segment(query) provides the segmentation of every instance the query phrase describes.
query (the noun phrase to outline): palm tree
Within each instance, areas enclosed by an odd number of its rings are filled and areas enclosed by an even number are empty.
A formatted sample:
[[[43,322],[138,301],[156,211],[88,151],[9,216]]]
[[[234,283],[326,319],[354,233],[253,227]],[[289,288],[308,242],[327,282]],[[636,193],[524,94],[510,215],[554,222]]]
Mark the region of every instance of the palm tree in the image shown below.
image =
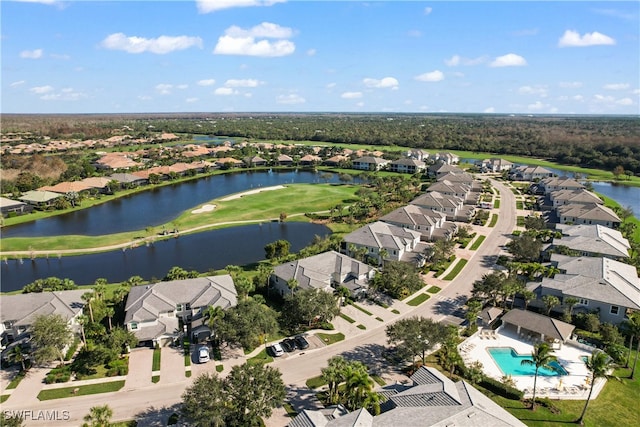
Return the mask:
[[[565,305],[566,309],[565,315],[566,319],[565,320],[569,322],[571,321],[572,317],[573,308],[579,301],[577,298],[573,297],[567,297],[563,299],[563,304]]]
[[[532,354],[532,359],[525,359],[521,361],[521,365],[535,365],[534,383],[531,409],[535,410],[535,401],[537,378],[540,367],[552,370],[556,370],[556,368],[550,364],[558,359],[552,353],[553,351],[547,343],[543,342],[534,346]]]
[[[113,307],[109,306],[105,309],[106,318],[107,317],[108,319],[108,323],[109,331],[113,330],[112,329],[112,318],[115,314],[115,311]]]
[[[89,307],[90,319],[92,323],[94,322],[93,311],[92,312],[91,300],[92,302],[94,296],[93,292],[87,292],[81,295],[81,297],[83,301],[85,301],[87,306]]]
[[[543,295],[542,300],[546,308],[546,315],[549,316],[554,307],[555,307],[560,304],[560,300],[556,296],[548,294],[548,295]]]
[[[345,386],[345,395],[346,393],[348,407],[353,410],[362,407],[368,393],[372,391],[374,384],[365,369],[350,369],[350,366],[347,371]]]
[[[532,300],[536,299],[536,295],[533,291],[526,289],[525,289],[520,292],[520,294],[524,301],[524,308],[526,311],[529,304]]]
[[[13,361],[21,364],[22,371],[26,370],[25,362],[27,358],[26,357],[26,356],[23,352],[22,346],[21,345],[17,345],[12,348],[12,349],[8,356],[9,359]]]
[[[328,388],[328,401],[334,404],[338,403],[339,393],[339,386],[345,379],[345,372],[348,365],[346,360],[340,356],[335,356],[328,360],[328,366],[321,370],[323,379],[327,382]]]
[[[89,414],[85,415],[84,420],[83,427],[109,427],[111,419],[113,415],[113,411],[107,404],[102,406],[95,406],[90,408]]]
[[[606,377],[608,372],[612,367],[612,359],[605,353],[599,350],[595,350],[585,363],[587,368],[591,373],[591,384],[589,394],[582,412],[576,423],[583,424],[583,420],[597,379]]]
[[[367,392],[365,397],[362,403],[362,406],[375,416],[380,414],[381,410],[381,404],[383,400],[382,395],[372,390]]]
[[[210,329],[212,334],[212,338],[215,338],[215,327],[218,321],[223,318],[225,314],[223,308],[219,306],[213,306],[211,305],[207,307],[204,315],[207,321],[207,325]]]
[[[628,319],[625,320],[622,325],[628,332],[630,336],[629,347],[629,351],[625,366],[625,368],[629,366],[630,359],[632,351],[634,338],[638,338],[636,346],[636,354],[633,365],[631,375],[631,379],[635,378],[634,377],[636,364],[637,364],[638,354],[640,351],[640,312],[633,312],[628,315]]]
[[[87,316],[83,314],[84,315],[80,315],[77,317],[77,321],[80,326],[80,327],[82,338],[83,346],[87,344],[85,332],[85,326],[89,320]]]

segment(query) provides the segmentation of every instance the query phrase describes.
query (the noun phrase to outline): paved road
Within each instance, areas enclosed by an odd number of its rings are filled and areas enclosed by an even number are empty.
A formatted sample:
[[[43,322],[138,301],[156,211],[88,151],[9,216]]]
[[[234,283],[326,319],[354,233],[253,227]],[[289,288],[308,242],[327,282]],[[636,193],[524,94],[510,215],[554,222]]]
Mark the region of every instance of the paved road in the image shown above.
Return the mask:
[[[65,426],[81,424],[83,416],[88,413],[91,407],[108,403],[114,412],[114,420],[126,420],[135,418],[148,417],[149,421],[144,422],[144,426],[154,426],[151,420],[163,418],[166,426],[166,419],[176,409],[185,388],[191,383],[192,379],[186,377],[184,380],[167,384],[160,383],[132,390],[125,388],[121,392],[77,397],[67,399],[41,402],[25,405],[13,399],[9,399],[3,406],[3,410],[25,409],[30,410],[59,411],[63,408],[69,411],[70,420],[48,421],[44,424],[40,421],[27,421],[26,426]],[[499,190],[501,198],[500,213],[497,224],[487,235],[485,241],[478,250],[473,253],[464,269],[454,280],[444,287],[437,297],[432,298],[415,309],[408,310],[394,319],[417,315],[426,316],[439,320],[444,320],[462,306],[470,294],[473,282],[492,269],[501,246],[505,244],[516,223],[515,198],[512,192],[501,183],[494,181],[493,185]],[[290,389],[302,389],[307,378],[318,375],[330,357],[340,354],[348,358],[358,358],[375,370],[383,369],[384,360],[379,356],[386,343],[385,327],[389,322],[376,322],[370,323],[367,329],[350,338],[327,347],[302,352],[274,361],[271,365],[280,369],[283,374],[283,380]]]

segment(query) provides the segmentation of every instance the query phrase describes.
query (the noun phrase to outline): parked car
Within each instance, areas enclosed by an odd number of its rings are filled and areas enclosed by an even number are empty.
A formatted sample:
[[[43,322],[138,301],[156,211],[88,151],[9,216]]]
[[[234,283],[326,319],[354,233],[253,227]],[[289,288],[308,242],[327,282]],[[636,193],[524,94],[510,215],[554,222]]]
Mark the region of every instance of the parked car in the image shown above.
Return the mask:
[[[305,349],[309,347],[309,343],[308,342],[302,335],[297,335],[299,336],[295,336],[294,341],[295,339],[296,344],[299,349]]]
[[[291,352],[295,350],[296,350],[297,346],[295,340],[290,338],[287,338],[280,343],[283,349],[287,352]]]
[[[284,353],[284,351],[282,347],[279,343],[276,343],[272,345],[271,344],[270,349],[273,357],[279,357],[283,355]]]
[[[200,347],[198,351],[198,363],[205,363],[209,361],[210,360],[209,351],[207,347]]]

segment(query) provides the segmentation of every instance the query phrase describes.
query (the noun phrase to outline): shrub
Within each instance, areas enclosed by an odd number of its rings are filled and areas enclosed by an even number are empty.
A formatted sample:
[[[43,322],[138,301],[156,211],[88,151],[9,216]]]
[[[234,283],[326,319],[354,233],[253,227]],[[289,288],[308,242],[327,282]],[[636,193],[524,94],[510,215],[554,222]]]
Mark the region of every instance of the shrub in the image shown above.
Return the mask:
[[[505,398],[513,400],[521,400],[525,394],[523,392],[515,388],[489,377],[484,377],[480,383],[481,386],[490,391]]]

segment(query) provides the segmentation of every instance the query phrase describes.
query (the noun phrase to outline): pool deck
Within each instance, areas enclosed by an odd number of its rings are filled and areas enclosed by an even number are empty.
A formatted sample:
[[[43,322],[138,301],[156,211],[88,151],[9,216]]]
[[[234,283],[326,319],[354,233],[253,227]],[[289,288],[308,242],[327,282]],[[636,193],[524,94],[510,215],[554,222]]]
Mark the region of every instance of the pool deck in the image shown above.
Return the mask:
[[[559,348],[554,348],[554,354],[559,362],[568,373],[568,375],[547,377],[538,375],[536,387],[536,397],[548,397],[552,399],[563,399],[586,400],[588,395],[590,386],[587,385],[587,379],[590,378],[590,373],[581,358],[592,355],[587,351],[565,343]],[[498,347],[511,347],[520,355],[531,355],[534,343],[521,339],[514,333],[500,329],[493,331],[479,331],[459,345],[458,349],[467,366],[471,363],[478,361],[482,364],[485,375],[500,381],[504,375],[489,353],[487,349]],[[524,391],[526,397],[532,397],[533,391],[534,375],[529,376],[512,376],[517,388]],[[598,379],[593,392],[592,399],[596,398],[606,382],[606,379]]]

